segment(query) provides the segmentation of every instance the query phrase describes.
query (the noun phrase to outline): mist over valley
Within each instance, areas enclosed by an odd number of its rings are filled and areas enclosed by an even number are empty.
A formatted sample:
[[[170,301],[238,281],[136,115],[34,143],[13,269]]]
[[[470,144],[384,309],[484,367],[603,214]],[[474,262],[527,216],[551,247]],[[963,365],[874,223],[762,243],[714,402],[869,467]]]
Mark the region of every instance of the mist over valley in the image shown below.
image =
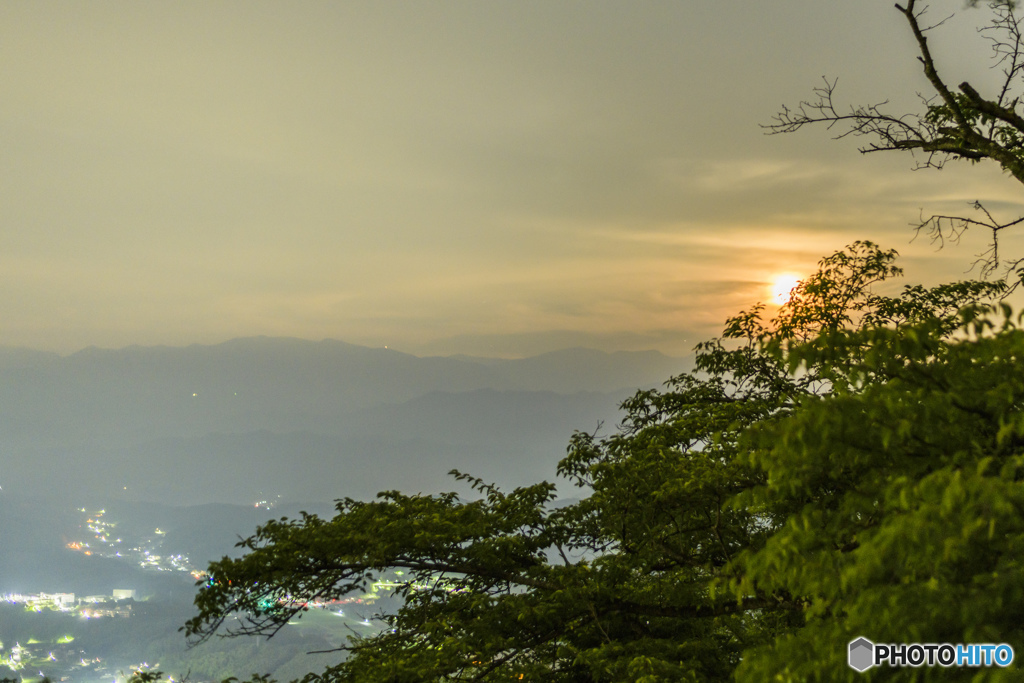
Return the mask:
[[[17,349],[0,350],[0,488],[26,496],[60,495],[82,500],[151,502],[175,505],[214,503],[252,504],[270,496],[289,501],[329,501],[343,497],[369,498],[385,488],[424,493],[451,489],[450,469],[458,469],[509,488],[554,476],[554,468],[574,430],[594,431],[600,423],[611,429],[617,420],[617,405],[639,387],[655,386],[688,368],[686,361],[654,352],[607,352],[573,349],[516,360],[426,357],[329,341],[313,342],[294,339],[248,338],[211,346],[87,349],[66,357]]]

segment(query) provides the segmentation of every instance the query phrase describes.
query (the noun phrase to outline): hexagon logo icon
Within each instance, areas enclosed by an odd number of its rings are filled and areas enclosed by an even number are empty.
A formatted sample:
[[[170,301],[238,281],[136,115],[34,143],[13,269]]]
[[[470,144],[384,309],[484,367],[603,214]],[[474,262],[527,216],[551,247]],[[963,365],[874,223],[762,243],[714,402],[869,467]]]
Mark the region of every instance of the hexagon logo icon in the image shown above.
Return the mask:
[[[848,660],[849,666],[859,672],[863,672],[873,665],[873,656],[874,644],[865,638],[860,637],[849,643]]]

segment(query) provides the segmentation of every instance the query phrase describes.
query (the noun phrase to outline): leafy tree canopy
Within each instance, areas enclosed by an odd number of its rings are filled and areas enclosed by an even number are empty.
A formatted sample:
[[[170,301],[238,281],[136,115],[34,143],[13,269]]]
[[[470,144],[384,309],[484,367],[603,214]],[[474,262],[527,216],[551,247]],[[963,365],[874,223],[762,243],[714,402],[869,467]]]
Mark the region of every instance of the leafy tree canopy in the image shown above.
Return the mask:
[[[185,631],[193,639],[222,634],[272,634],[303,612],[305,602],[363,592],[379,574],[400,569],[403,606],[379,635],[351,640],[347,658],[306,681],[683,681],[850,680],[861,677],[846,666],[846,643],[861,635],[878,642],[1009,642],[1024,653],[1019,611],[1024,595],[1024,488],[1024,336],[1007,308],[986,303],[1006,291],[1004,283],[964,282],[930,288],[907,286],[895,297],[875,293],[873,286],[900,274],[893,252],[860,242],[825,259],[769,322],[761,305],[728,320],[722,337],[699,345],[695,372],[670,379],[664,390],[641,391],[623,404],[625,416],[618,432],[608,436],[576,433],[558,472],[581,489],[582,500],[557,507],[554,484],[545,482],[507,492],[458,472],[480,494],[477,500],[385,492],[370,502],[342,499],[332,520],[311,515],[269,522],[241,544],[247,553],[213,563]],[[1005,670],[923,668],[877,671],[908,680],[1001,680]]]

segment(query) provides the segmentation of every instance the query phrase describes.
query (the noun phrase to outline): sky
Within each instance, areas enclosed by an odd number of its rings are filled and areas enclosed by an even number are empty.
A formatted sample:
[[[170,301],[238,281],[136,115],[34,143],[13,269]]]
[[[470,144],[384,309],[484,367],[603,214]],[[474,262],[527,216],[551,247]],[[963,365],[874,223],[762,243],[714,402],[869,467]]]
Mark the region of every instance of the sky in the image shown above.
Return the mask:
[[[929,93],[908,28],[889,0],[734,2],[208,2],[2,2],[0,17],[0,344],[70,353],[89,346],[210,344],[255,335],[335,339],[416,353],[524,356],[576,345],[615,350],[657,349],[678,356],[718,331],[727,315],[771,297],[771,284],[779,274],[809,275],[818,259],[860,238],[900,250],[909,283],[960,279],[985,243],[981,232],[940,251],[908,227],[922,212],[960,212],[978,198],[1008,218],[1022,210],[1020,186],[988,166],[953,165],[939,172],[912,172],[909,155],[857,153],[858,142],[821,129],[768,137],[761,128],[783,106],[807,98],[823,76],[840,79],[836,98],[855,105],[889,100],[892,112],[919,109],[916,93]],[[968,78],[983,91],[994,83],[987,44],[974,31],[987,9],[964,10],[962,0],[936,1],[933,16],[958,15],[931,35],[940,68],[952,84]]]

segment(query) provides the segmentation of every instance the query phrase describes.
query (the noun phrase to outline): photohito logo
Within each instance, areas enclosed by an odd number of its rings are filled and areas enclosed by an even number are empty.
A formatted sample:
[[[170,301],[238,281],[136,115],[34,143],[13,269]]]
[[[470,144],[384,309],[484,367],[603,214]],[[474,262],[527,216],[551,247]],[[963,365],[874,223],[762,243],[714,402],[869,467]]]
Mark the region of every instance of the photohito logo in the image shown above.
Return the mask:
[[[1008,667],[1014,660],[1014,649],[1009,644],[923,644],[917,643],[905,644],[876,644],[862,636],[848,643],[848,665],[860,673],[874,666],[905,667],[935,666],[950,667]]]

